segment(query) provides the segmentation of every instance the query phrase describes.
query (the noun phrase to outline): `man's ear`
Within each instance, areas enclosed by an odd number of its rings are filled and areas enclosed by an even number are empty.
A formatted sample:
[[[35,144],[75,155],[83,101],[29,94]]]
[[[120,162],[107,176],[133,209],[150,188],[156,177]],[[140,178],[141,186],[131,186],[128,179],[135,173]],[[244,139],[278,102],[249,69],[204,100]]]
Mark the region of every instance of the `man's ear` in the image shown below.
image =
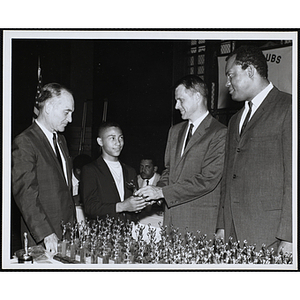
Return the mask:
[[[97,137],[97,141],[98,145],[102,147],[103,145],[102,139],[99,137]]]
[[[48,115],[53,107],[52,101],[45,101],[44,108],[44,110]]]
[[[254,77],[256,70],[254,66],[253,65],[249,65],[247,68],[247,73],[250,79],[251,78],[252,79]]]
[[[197,92],[196,95],[196,97],[198,101],[202,99],[202,96],[200,92]]]
[[[158,168],[157,166],[154,166],[154,172],[157,172]]]

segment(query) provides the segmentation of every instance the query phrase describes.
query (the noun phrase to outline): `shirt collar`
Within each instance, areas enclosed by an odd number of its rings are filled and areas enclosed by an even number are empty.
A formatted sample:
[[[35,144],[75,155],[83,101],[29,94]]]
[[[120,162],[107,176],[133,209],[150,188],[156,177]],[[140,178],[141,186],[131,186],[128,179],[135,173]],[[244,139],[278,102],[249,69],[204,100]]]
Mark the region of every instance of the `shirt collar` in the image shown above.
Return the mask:
[[[251,100],[251,101],[256,108],[259,107],[268,94],[272,89],[273,88],[273,84],[270,82],[268,86],[265,88]],[[245,101],[245,106],[249,107],[248,106],[248,102],[250,101]]]
[[[143,179],[144,183],[145,182],[148,180],[149,180],[149,186],[152,182],[153,184],[154,178],[156,173],[154,173],[152,177],[148,179],[147,179]]]
[[[35,120],[36,123],[41,129],[48,139],[48,140],[52,141],[53,137],[53,132],[51,132],[37,120]]]
[[[206,113],[197,119],[193,122],[189,121],[188,128],[192,122],[193,126],[194,125],[192,132],[193,133],[195,132],[198,127],[205,118],[209,113],[207,110]]]

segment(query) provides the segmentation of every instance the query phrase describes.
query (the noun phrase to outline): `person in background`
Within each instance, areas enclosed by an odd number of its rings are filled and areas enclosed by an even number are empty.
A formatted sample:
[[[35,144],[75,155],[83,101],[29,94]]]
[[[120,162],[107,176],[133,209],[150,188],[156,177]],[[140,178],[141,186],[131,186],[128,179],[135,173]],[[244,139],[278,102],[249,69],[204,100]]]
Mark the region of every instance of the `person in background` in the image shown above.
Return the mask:
[[[72,179],[73,193],[73,197],[75,202],[76,212],[77,221],[78,223],[85,222],[84,212],[83,211],[82,202],[80,199],[79,188],[81,171],[83,166],[91,162],[92,162],[92,158],[89,155],[85,154],[80,154],[73,159]]]
[[[226,144],[226,151],[224,173],[221,192],[221,202],[217,227],[217,237],[227,239],[231,236],[235,240],[246,241],[251,245],[256,244],[258,251],[264,243],[267,248],[272,248],[276,251],[282,248],[286,251],[292,251],[292,95],[279,91],[268,79],[268,68],[266,59],[261,50],[256,47],[242,46],[227,57],[225,72],[227,79],[226,85],[233,100],[238,101],[245,101],[245,106],[230,119]]]
[[[108,215],[117,219],[135,221],[136,217],[136,213],[145,208],[149,204],[141,197],[137,197],[133,196],[133,192],[137,187],[137,178],[136,171],[131,167],[119,161],[119,157],[124,145],[124,139],[122,131],[119,125],[113,122],[106,122],[100,125],[98,133],[97,142],[101,148],[102,153],[97,160],[83,167],[81,175],[80,196],[83,202],[85,216],[89,219],[95,219],[98,217],[104,219]]]
[[[57,251],[57,246],[58,240],[62,238],[61,221],[73,223],[76,219],[74,202],[72,196],[71,160],[64,136],[60,133],[64,131],[67,124],[72,121],[72,114],[74,110],[74,100],[72,94],[69,90],[57,83],[51,83],[45,85],[42,89],[37,102],[39,110],[39,115],[32,125],[14,139],[12,147],[12,192],[17,205],[22,215],[21,228],[21,237],[26,231],[28,239],[28,246],[32,246],[38,244],[44,244],[46,250],[54,255]]]
[[[156,186],[156,185],[159,180],[161,176],[158,172],[157,174],[158,167],[155,162],[154,158],[150,156],[146,156],[141,159],[140,164],[140,173],[137,178],[138,182],[138,187],[141,188],[145,186],[151,185]],[[141,213],[139,216],[140,221],[145,217],[151,215],[155,213],[162,214],[163,210],[163,206],[161,202],[156,201],[151,205],[147,206]]]
[[[141,159],[140,164],[140,173],[137,178],[138,182],[138,186],[139,188],[143,187],[147,185],[152,185],[156,186],[156,185],[160,178],[160,174],[157,173],[158,167],[155,163],[154,159],[150,157],[145,157]]]
[[[140,189],[134,194],[145,197],[147,201],[162,199],[165,201],[164,224],[168,226],[169,231],[172,225],[184,236],[187,231],[196,234],[198,230],[202,234],[206,234],[208,239],[212,239],[215,233],[217,220],[218,209],[220,198],[220,183],[223,170],[225,147],[226,127],[215,119],[209,112],[207,106],[208,91],[205,83],[200,77],[193,75],[188,75],[180,80],[176,85],[175,92],[175,98],[176,102],[175,109],[179,110],[184,121],[170,128],[165,154],[165,169],[162,173],[160,181],[154,186],[147,186]]]

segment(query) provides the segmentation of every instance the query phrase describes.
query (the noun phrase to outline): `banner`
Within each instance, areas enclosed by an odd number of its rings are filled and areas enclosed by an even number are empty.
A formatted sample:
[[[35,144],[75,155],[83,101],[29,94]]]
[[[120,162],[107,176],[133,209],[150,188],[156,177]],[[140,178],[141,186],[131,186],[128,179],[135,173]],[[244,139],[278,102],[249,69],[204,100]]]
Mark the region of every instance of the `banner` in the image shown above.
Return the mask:
[[[263,52],[266,57],[268,65],[268,79],[280,90],[292,94],[292,47],[290,46],[288,47],[279,48],[275,49],[265,50]],[[219,77],[219,84],[218,105],[218,109],[229,108],[232,101],[230,96],[228,93],[228,88],[225,86],[226,82],[225,70],[226,60],[225,62],[226,56],[218,57]]]

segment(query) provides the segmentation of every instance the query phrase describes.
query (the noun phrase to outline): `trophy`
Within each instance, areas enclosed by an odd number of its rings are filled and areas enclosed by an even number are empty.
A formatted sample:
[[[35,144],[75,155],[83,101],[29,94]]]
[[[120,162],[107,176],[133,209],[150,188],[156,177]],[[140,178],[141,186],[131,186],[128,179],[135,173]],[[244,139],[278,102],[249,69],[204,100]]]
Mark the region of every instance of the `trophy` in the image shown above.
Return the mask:
[[[64,258],[66,255],[67,246],[68,242],[66,236],[67,226],[65,223],[64,225],[62,221],[61,223],[62,229],[63,230],[62,233],[61,251],[61,254]]]
[[[33,258],[30,254],[29,256],[28,249],[28,243],[27,232],[24,232],[24,249],[25,253],[21,254],[18,258],[18,263],[33,263]]]
[[[129,181],[131,182],[126,182],[127,189],[128,187],[131,191],[132,189],[133,195],[137,190],[136,186],[133,180]]]
[[[75,259],[76,251],[75,236],[75,229],[73,226],[71,229],[71,236],[70,251],[70,257],[71,259]]]

